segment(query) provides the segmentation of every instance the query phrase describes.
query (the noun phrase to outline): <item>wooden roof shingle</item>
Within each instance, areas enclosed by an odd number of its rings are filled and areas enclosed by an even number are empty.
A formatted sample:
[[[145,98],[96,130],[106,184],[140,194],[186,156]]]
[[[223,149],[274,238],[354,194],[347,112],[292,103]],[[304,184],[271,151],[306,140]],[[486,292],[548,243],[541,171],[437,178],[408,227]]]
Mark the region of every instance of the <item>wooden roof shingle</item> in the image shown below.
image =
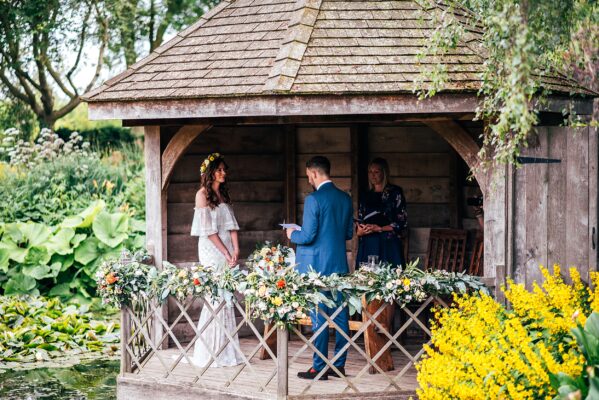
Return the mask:
[[[82,96],[87,102],[175,99],[267,95],[407,93],[412,92],[421,70],[441,61],[446,66],[448,77],[444,91],[477,91],[480,87],[480,75],[484,60],[477,42],[481,32],[471,31],[469,40],[442,56],[416,57],[435,30],[431,13],[439,10],[423,10],[415,0],[344,1],[340,0],[224,0],[199,20],[130,68]],[[561,92],[590,93],[565,78],[553,77],[544,80],[546,87]]]

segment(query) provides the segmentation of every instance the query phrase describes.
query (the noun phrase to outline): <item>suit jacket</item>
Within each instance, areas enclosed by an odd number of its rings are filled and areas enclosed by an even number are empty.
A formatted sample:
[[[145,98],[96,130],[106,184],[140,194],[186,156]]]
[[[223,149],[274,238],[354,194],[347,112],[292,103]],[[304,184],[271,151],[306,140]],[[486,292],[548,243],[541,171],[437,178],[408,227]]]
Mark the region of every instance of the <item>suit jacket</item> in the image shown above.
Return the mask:
[[[336,187],[333,183],[325,183],[316,191],[305,198],[302,230],[291,232],[291,242],[297,244],[296,259],[299,272],[303,273],[307,272],[309,265],[325,276],[334,273],[344,274],[349,272],[346,251],[346,240],[352,239],[353,229],[353,208],[350,196]]]

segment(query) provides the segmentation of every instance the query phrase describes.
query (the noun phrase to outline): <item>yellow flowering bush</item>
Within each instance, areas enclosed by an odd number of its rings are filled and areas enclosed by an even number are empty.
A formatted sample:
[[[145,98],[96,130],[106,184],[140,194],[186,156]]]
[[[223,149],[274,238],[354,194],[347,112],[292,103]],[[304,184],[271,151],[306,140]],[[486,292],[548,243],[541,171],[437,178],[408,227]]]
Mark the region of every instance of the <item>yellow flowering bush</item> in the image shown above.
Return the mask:
[[[455,296],[455,304],[450,308],[436,310],[432,330],[432,345],[426,347],[426,354],[417,366],[419,387],[418,394],[421,399],[552,399],[558,394],[551,384],[551,377],[561,372],[576,378],[581,375],[585,360],[569,331],[579,324],[584,324],[588,315],[599,306],[598,274],[590,274],[596,290],[592,291],[581,281],[579,273],[574,269],[570,270],[571,284],[565,282],[557,265],[552,275],[546,268],[540,267],[545,280],[541,286],[534,284],[530,292],[524,286],[510,281],[507,288],[502,288],[512,308],[508,309],[486,294]]]

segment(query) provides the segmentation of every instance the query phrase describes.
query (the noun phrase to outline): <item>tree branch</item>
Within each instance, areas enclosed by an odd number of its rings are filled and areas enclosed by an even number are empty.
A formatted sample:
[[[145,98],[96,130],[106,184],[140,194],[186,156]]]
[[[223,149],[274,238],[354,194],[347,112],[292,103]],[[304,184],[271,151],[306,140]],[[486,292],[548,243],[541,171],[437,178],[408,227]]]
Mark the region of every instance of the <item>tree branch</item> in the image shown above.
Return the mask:
[[[88,22],[92,11],[92,6],[89,7],[83,22],[83,26],[80,37],[80,42],[75,61],[73,65],[66,75],[67,80],[71,86],[75,94],[78,95],[78,90],[76,86],[72,81],[71,77],[78,67],[80,61],[86,38]]]
[[[96,70],[94,75],[88,85],[85,89],[85,93],[86,92],[92,89],[100,75],[101,69],[102,69],[105,50],[108,43],[109,35],[109,27],[108,18],[102,14],[98,8],[97,3],[94,6],[98,14],[99,18],[101,33],[101,42],[98,56],[97,61]]]

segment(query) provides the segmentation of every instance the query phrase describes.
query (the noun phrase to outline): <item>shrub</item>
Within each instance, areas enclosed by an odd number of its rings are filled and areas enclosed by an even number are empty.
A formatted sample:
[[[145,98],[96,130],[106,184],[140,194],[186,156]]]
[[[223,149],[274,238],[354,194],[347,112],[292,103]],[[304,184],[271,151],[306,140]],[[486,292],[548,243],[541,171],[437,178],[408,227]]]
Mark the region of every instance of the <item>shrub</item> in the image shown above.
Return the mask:
[[[64,140],[68,139],[73,132],[78,132],[85,141],[89,142],[93,149],[102,153],[106,153],[116,149],[120,149],[124,146],[129,146],[133,144],[136,138],[132,133],[130,128],[126,128],[113,126],[103,127],[76,131],[65,127],[56,129],[55,131],[58,136]]]
[[[120,209],[132,215],[144,215],[144,182],[142,154],[137,146],[126,146],[102,158],[96,152],[92,152],[79,135],[73,133],[70,140],[66,142],[48,130],[44,130],[34,145],[15,138],[17,133],[14,129],[7,137],[13,138],[2,143],[10,165],[0,163],[0,203],[12,205],[0,208],[0,222],[29,221],[55,225],[65,218],[86,208],[94,200],[103,199],[111,210]]]
[[[75,296],[84,301],[95,295],[95,274],[98,267],[103,260],[110,257],[118,257],[123,249],[128,248],[136,250],[143,247],[145,227],[143,221],[136,220],[121,212],[111,213],[106,210],[105,203],[99,200],[80,213],[63,219],[60,224],[53,226],[31,222],[0,223],[0,294],[11,295],[18,294],[43,295],[67,297]]]
[[[541,266],[545,281],[541,286],[535,284],[531,293],[522,286],[509,281],[509,287],[503,290],[513,309],[507,309],[487,295],[456,298],[454,307],[437,311],[432,330],[432,345],[426,348],[426,355],[417,367],[420,387],[418,394],[421,399],[496,399],[500,398],[521,399],[551,398],[557,394],[551,383],[551,377],[561,373],[577,378],[582,374],[583,357],[569,331],[578,323],[584,324],[595,300],[599,297],[599,291],[591,292],[584,286],[576,269],[570,269],[572,285],[565,283],[556,265],[553,276]]]

